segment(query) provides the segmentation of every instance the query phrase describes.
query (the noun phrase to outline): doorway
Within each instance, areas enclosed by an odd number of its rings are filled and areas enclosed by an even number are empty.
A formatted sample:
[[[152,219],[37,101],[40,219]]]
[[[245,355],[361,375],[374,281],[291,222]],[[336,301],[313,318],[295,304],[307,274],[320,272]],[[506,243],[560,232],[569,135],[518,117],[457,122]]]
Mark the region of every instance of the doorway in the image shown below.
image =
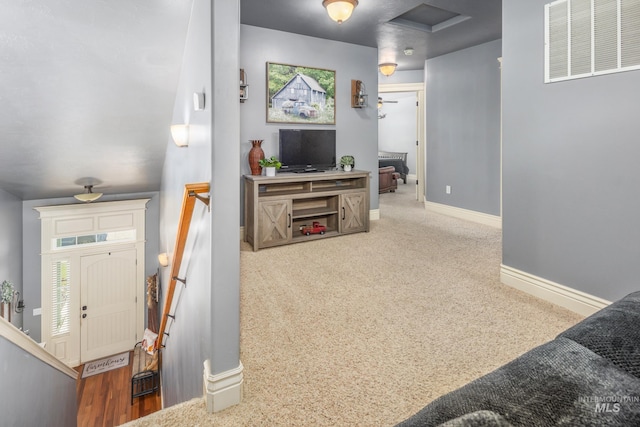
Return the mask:
[[[132,349],[144,332],[145,304],[144,259],[145,207],[148,199],[80,205],[50,206],[37,208],[42,223],[41,240],[41,305],[41,337],[46,349],[56,357],[68,365],[74,367],[86,362]]]
[[[425,199],[426,177],[426,156],[424,87],[424,83],[405,83],[401,84],[380,84],[378,87],[378,95],[382,100],[382,107],[379,109],[380,115],[379,121],[387,120],[387,123],[394,121],[394,117],[391,112],[396,103],[390,103],[385,107],[385,95],[391,100],[400,100],[395,98],[402,93],[402,97],[409,96],[415,101],[416,105],[414,116],[416,121],[410,120],[414,125],[414,129],[409,130],[410,134],[415,136],[415,142],[410,144],[415,147],[413,150],[406,148],[408,155],[408,164],[414,164],[409,158],[415,159],[415,166],[412,172],[410,165],[409,175],[415,175],[416,189],[416,200],[422,203]],[[401,151],[387,149],[387,141],[381,141],[379,135],[378,150],[387,151]],[[405,117],[401,126],[407,126]],[[403,147],[402,152],[406,151]]]
[[[80,359],[81,363],[97,359],[132,349],[136,341],[136,268],[137,259],[135,249],[109,251],[98,254],[81,256],[80,261],[81,276],[80,281],[80,299],[81,315],[79,319],[80,325]]]

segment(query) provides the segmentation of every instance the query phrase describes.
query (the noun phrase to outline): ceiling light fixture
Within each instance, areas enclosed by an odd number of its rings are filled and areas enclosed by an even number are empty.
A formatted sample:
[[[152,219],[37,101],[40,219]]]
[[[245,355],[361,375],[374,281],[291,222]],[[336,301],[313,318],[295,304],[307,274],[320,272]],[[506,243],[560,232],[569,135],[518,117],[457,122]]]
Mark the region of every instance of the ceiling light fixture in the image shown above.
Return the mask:
[[[406,56],[410,56],[413,55],[414,51],[414,49],[410,47],[408,47],[403,50],[405,51],[403,51]]]
[[[84,185],[85,191],[86,192],[74,195],[75,198],[80,201],[85,202],[87,203],[92,202],[102,197],[103,193],[93,193],[92,189],[94,185]]]
[[[358,4],[358,0],[323,0],[323,5],[326,9],[330,18],[340,24],[350,18],[353,11]]]
[[[185,124],[177,124],[170,127],[172,137],[176,145],[180,147],[187,147],[189,142],[189,125]]]
[[[379,70],[382,74],[386,76],[390,76],[395,72],[397,65],[396,63],[383,63],[378,65],[379,69]]]

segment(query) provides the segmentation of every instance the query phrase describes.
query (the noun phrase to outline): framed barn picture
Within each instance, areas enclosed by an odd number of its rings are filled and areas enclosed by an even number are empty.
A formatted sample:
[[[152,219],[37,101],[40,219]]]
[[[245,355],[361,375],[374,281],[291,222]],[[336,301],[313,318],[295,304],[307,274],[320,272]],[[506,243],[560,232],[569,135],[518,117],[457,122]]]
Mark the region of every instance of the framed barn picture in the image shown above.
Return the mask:
[[[272,123],[284,123],[335,124],[335,71],[331,70],[276,63],[267,62],[267,112],[266,121]]]

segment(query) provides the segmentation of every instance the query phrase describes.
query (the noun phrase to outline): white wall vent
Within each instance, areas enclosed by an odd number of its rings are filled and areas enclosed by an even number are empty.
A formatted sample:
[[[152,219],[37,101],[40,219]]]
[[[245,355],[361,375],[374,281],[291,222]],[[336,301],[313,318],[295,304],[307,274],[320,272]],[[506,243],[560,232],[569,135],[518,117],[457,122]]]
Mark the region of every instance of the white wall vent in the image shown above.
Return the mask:
[[[640,69],[640,0],[558,0],[545,5],[545,83],[624,71]]]

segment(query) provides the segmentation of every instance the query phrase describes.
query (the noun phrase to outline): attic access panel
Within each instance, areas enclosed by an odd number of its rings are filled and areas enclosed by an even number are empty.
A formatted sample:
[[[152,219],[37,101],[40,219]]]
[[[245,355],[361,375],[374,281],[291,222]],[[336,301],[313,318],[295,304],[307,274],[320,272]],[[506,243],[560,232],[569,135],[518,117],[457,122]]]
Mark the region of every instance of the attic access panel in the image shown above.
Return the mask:
[[[444,29],[464,21],[471,17],[464,15],[458,13],[433,6],[422,4],[414,8],[389,21],[389,23],[411,28],[431,33]]]

